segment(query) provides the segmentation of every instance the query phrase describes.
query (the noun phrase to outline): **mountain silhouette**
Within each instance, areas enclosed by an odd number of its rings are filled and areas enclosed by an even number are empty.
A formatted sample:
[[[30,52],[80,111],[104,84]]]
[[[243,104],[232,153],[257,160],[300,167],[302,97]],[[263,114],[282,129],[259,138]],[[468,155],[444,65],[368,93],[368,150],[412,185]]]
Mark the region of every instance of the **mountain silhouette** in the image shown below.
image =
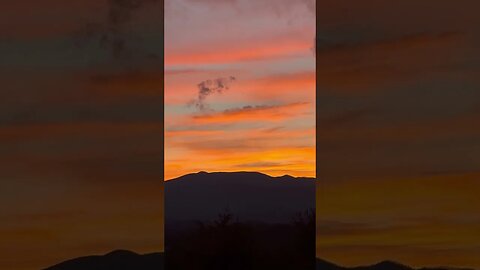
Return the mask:
[[[164,270],[164,253],[154,253],[142,255],[126,250],[117,250],[102,256],[87,256],[69,260],[43,270]],[[372,265],[368,266],[346,267],[340,266],[322,259],[316,259],[316,270],[474,270],[469,268],[436,267],[432,268],[414,268],[392,261],[385,261]],[[281,261],[281,257],[276,259]]]
[[[348,269],[334,264],[322,259],[318,259],[317,257],[316,265],[316,269],[319,270],[343,270]]]
[[[212,220],[221,212],[227,209],[240,219],[246,221],[267,222],[273,223],[277,222],[288,222],[293,214],[315,208],[315,178],[298,178],[287,175],[279,177],[273,177],[259,172],[200,172],[182,176],[165,182],[165,218],[167,222],[176,221],[201,220]]]
[[[45,270],[164,270],[164,258],[163,253],[154,253],[142,255],[130,251],[122,250],[117,250],[102,256],[90,256],[82,257],[66,261],[51,267],[44,269]]]
[[[368,266],[346,267],[342,267],[322,259],[317,258],[316,267],[317,270],[472,270],[474,269],[460,268],[443,267],[425,268],[427,267],[417,269],[412,267],[407,266],[393,261],[385,261],[372,265]]]

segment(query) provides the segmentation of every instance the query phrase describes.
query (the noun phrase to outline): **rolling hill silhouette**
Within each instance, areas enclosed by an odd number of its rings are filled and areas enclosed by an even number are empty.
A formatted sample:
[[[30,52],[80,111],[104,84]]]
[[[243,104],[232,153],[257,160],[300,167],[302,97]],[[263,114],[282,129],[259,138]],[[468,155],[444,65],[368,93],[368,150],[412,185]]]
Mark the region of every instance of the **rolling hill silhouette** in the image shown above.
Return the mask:
[[[122,250],[117,250],[102,256],[90,256],[82,257],[66,261],[51,267],[44,269],[45,270],[164,270],[164,258],[163,253],[154,253],[142,255],[130,251]]]
[[[200,172],[182,176],[165,182],[165,218],[167,222],[195,220],[210,220],[216,218],[219,213],[227,209],[240,219],[245,221],[268,222],[272,223],[279,222],[288,222],[293,214],[315,208],[315,178],[298,178],[290,176],[273,177],[257,172],[216,172],[212,173]]]
[[[327,261],[321,259],[317,259],[317,264],[316,269],[319,270],[414,270],[413,268],[391,261],[384,261],[373,265],[367,266],[351,267],[353,268],[342,267]]]
[[[460,268],[443,267],[425,268],[415,268],[411,267],[392,261],[384,261],[373,265],[367,266],[350,267],[345,267],[339,266],[328,261],[317,258],[316,266],[316,270],[472,270],[474,269]]]
[[[117,250],[102,256],[90,256],[82,257],[66,261],[51,267],[44,269],[45,270],[161,270],[165,269],[164,262],[164,253],[154,253],[142,255],[126,250]],[[472,270],[474,269],[462,268],[437,267],[433,268],[414,268],[391,261],[385,261],[369,266],[347,267],[343,267],[321,259],[317,259],[316,266],[316,270]]]

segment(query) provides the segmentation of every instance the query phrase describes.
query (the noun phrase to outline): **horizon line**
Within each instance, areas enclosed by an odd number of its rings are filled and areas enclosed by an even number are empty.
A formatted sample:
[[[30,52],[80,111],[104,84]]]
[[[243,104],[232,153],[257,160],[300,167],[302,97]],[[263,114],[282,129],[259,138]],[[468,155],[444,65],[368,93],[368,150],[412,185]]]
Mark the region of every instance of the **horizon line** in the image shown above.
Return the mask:
[[[253,173],[262,174],[272,178],[288,177],[297,178],[307,178],[316,179],[316,176],[297,176],[289,174],[278,175],[276,176],[263,172],[259,171],[209,171],[205,171],[201,170],[203,171],[199,171],[188,173],[171,178],[167,179],[164,176],[164,182],[172,181],[185,176],[190,175],[194,175],[204,173],[208,174],[221,173]]]

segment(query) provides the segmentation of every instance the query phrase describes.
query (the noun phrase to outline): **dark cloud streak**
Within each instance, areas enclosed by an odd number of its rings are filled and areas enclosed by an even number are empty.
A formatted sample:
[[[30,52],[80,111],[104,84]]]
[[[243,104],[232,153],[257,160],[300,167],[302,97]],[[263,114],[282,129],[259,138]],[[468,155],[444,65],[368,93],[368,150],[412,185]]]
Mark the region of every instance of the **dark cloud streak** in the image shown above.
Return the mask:
[[[205,102],[208,96],[217,93],[221,93],[226,90],[230,89],[230,84],[237,79],[233,76],[229,76],[231,77],[226,77],[203,81],[197,85],[198,91],[198,97],[188,104],[195,106],[198,110],[203,111],[207,110],[208,106]]]

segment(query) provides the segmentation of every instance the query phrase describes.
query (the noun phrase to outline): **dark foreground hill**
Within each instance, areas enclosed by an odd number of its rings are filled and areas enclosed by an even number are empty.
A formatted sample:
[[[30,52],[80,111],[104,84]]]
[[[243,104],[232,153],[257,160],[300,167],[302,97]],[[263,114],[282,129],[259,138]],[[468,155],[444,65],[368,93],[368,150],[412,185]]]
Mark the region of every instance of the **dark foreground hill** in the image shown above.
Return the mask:
[[[228,208],[235,216],[244,221],[267,222],[272,223],[289,222],[292,215],[315,207],[315,178],[297,178],[290,176],[273,177],[257,172],[218,172],[212,173],[201,172],[190,174],[165,182],[165,216],[166,222],[197,220],[211,220],[216,218],[218,214]]]
[[[278,270],[315,270],[315,212],[311,209],[291,217],[291,221],[287,223],[264,223],[244,222],[228,212],[220,213],[216,219],[206,222],[198,222],[194,226],[178,229],[167,228],[165,232],[166,269],[171,270],[263,270],[267,269]]]
[[[72,259],[43,270],[155,270],[162,270],[166,269],[164,265],[165,258],[163,253],[154,253],[142,255],[130,251],[122,250],[117,250],[102,256],[89,256]],[[316,259],[316,270],[471,270],[473,269],[440,267],[432,268],[417,268],[417,269],[391,261],[384,261],[370,266],[346,267],[339,266],[321,259]],[[282,258],[277,256],[277,260],[281,266]],[[283,269],[283,267],[279,266],[274,269]],[[234,268],[237,269],[250,269],[249,267],[243,268]],[[307,268],[299,268],[302,269],[309,269]]]
[[[473,270],[469,269],[453,268],[447,267],[423,268],[418,268],[418,269],[401,264],[396,262],[390,261],[384,261],[373,265],[367,266],[349,267],[351,268],[339,266],[327,261],[321,259],[317,259],[316,266],[316,270]]]
[[[102,256],[90,256],[82,257],[66,261],[51,267],[44,269],[47,270],[161,270],[165,269],[164,264],[164,258],[163,253],[154,253],[142,255],[129,251],[121,250],[117,250]]]
[[[389,261],[384,261],[377,264],[372,265],[368,266],[362,266],[349,268],[336,265],[330,262],[321,259],[317,259],[317,264],[316,269],[319,270],[415,270],[412,268],[395,262]]]

